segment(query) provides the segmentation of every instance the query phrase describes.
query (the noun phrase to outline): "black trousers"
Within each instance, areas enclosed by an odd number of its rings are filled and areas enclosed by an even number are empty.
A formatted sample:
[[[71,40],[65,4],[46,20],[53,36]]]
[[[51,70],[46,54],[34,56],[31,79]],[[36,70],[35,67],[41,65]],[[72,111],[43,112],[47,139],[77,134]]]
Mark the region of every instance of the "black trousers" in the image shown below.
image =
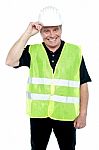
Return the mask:
[[[31,139],[31,150],[46,150],[47,145],[53,128],[53,131],[57,139],[60,150],[75,150],[76,140],[76,130],[73,125],[73,121],[61,121],[55,120],[48,118],[30,118],[30,123]]]

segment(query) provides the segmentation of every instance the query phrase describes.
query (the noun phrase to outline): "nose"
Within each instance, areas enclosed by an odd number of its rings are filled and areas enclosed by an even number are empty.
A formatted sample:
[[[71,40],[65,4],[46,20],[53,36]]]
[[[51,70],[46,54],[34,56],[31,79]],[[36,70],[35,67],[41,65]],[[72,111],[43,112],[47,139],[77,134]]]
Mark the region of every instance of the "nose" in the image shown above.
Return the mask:
[[[50,37],[54,37],[55,35],[54,36],[54,31],[52,29],[50,32]]]

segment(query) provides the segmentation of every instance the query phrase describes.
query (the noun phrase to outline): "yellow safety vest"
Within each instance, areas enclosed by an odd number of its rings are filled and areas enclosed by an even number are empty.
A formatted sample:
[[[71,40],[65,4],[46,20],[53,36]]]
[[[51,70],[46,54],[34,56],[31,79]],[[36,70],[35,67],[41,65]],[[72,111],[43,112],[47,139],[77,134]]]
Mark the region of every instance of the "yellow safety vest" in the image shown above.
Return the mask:
[[[58,61],[56,65],[54,73],[50,64],[46,51],[43,46],[42,44],[38,44],[32,45],[29,47],[29,51],[31,58],[29,76],[27,86],[27,113],[30,117],[35,118],[44,118],[49,117],[58,120],[71,121],[75,119],[78,116],[79,112],[80,91],[80,67],[82,56],[80,47],[72,44],[66,43],[65,43],[61,53]]]

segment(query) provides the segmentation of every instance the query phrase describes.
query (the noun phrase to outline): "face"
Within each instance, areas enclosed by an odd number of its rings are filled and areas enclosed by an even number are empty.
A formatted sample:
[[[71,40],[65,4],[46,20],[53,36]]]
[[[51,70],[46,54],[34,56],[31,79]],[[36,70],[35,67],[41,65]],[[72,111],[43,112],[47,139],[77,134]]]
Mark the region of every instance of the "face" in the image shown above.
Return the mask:
[[[50,26],[52,27],[48,26],[50,27],[42,27],[41,31],[41,35],[45,44],[49,49],[52,48],[56,49],[60,46],[61,40],[62,27],[60,26]]]

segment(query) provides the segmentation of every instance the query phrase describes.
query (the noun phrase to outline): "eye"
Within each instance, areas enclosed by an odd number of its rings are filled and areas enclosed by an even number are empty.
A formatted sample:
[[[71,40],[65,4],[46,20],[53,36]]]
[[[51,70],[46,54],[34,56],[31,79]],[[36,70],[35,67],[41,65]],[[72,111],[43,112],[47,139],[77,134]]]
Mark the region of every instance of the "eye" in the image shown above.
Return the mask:
[[[54,28],[54,31],[57,32],[58,30],[58,28]]]
[[[47,29],[45,29],[44,32],[47,33],[50,31]]]

